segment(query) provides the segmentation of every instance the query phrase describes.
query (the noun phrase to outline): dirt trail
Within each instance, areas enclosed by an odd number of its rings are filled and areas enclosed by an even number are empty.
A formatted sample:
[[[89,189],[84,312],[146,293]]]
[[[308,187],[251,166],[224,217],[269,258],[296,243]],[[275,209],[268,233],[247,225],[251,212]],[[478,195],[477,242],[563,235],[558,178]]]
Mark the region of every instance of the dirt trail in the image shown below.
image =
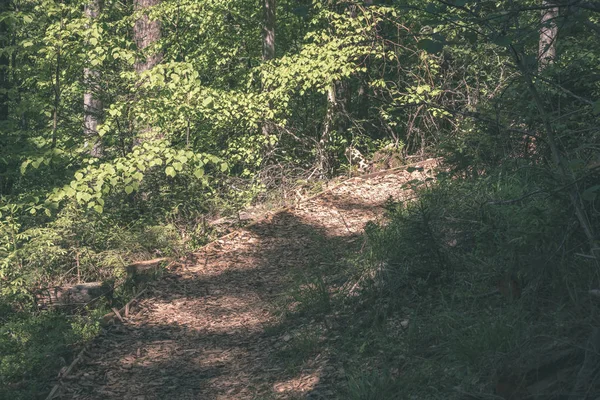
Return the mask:
[[[366,222],[380,218],[383,204],[390,195],[397,200],[412,194],[401,186],[409,180],[423,178],[424,173],[418,171],[410,173],[405,170],[364,179],[355,178],[291,209],[269,216],[251,226],[210,244],[194,254],[194,264],[171,270],[145,294],[134,314],[110,327],[95,341],[74,373],[62,383],[57,399],[133,399],[140,400],[163,399],[245,399],[336,398],[330,388],[334,380],[341,378],[338,365],[325,354],[315,354],[298,370],[288,371],[272,355],[284,346],[293,334],[293,327],[280,326],[276,329],[278,303],[294,283],[293,278],[310,266],[321,265],[325,268],[362,244],[361,235]],[[427,169],[434,163],[430,161],[423,164]]]

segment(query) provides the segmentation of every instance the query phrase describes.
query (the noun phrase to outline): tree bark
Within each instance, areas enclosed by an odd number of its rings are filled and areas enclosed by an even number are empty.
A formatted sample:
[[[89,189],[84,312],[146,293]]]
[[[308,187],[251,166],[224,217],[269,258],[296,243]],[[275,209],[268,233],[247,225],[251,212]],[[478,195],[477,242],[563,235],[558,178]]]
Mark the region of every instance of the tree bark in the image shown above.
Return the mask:
[[[113,290],[113,285],[108,282],[89,282],[63,287],[54,287],[42,289],[36,292],[35,295],[37,306],[41,308],[49,308],[57,306],[68,306],[85,305],[104,297],[112,302]]]
[[[263,61],[267,61],[273,59],[275,56],[275,28],[276,18],[275,9],[276,7],[275,0],[263,0],[263,15],[264,19],[263,34],[263,44],[262,55]]]
[[[264,22],[262,33],[262,60],[267,61],[273,59],[275,56],[275,35],[276,13],[276,0],[263,0],[263,24]],[[265,153],[268,153],[271,149],[270,136],[274,130],[273,122],[264,120],[261,129],[263,135],[267,141],[265,145]],[[261,91],[266,92],[270,90],[263,82]],[[273,109],[273,104],[269,101],[268,108]]]
[[[541,71],[556,59],[556,41],[558,32],[558,28],[556,22],[559,12],[559,7],[551,7],[554,2],[547,0],[543,0],[542,4],[544,8],[541,13],[541,24],[538,55],[538,69]]]
[[[136,21],[133,30],[134,40],[138,49],[143,53],[142,57],[135,62],[134,67],[138,75],[151,69],[161,62],[162,58],[162,53],[147,49],[156,43],[161,37],[161,28],[160,21],[156,20],[151,20],[148,14],[149,9],[160,4],[160,0],[134,0],[134,11],[143,13]],[[161,137],[151,133],[152,127],[148,125],[143,125],[137,128],[136,136],[133,141],[134,145],[138,145],[148,139]]]
[[[161,36],[161,30],[160,21],[150,19],[147,12],[150,8],[160,4],[160,0],[134,0],[134,10],[143,12],[143,14],[135,23],[133,32],[134,36],[134,40],[139,50],[143,52],[150,46],[160,40]],[[137,73],[141,73],[152,68],[162,60],[162,54],[159,52],[145,54],[143,59],[137,61],[134,67]]]
[[[86,67],[84,69],[84,84],[86,88],[84,95],[84,129],[83,131],[87,146],[90,146],[90,156],[100,158],[103,154],[103,149],[98,132],[98,126],[103,107],[102,101],[98,97],[98,93],[99,71]],[[85,14],[90,24],[98,17],[101,7],[101,0],[91,0],[84,8]]]
[[[8,120],[9,114],[9,103],[8,105],[9,98],[8,94],[9,86],[9,57],[3,50],[0,53],[0,121],[4,121]],[[8,43],[8,28],[6,23],[3,19],[0,23],[0,48],[5,49]],[[9,0],[0,0],[0,14],[9,10]]]
[[[336,91],[336,86],[335,82],[328,88],[327,95],[327,110],[321,136],[317,145],[316,158],[317,168],[324,176],[329,170],[330,162],[326,147],[330,140],[331,132],[333,128],[337,106]]]
[[[59,110],[60,106],[61,94],[60,78],[61,66],[61,49],[59,45],[56,50],[56,65],[54,73],[55,73],[54,92],[53,112],[52,137],[52,148],[55,148],[57,143],[58,117]],[[61,23],[61,29],[62,27],[62,21]]]

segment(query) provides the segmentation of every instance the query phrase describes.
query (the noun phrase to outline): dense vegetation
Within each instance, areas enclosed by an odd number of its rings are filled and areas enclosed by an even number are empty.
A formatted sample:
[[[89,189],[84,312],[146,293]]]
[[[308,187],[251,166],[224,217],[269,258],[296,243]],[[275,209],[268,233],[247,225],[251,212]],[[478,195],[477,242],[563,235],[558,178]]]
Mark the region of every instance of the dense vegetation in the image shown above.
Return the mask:
[[[80,307],[75,314],[40,309],[36,296],[40,289],[90,281],[116,281],[115,302],[129,297],[123,267],[135,260],[184,254],[212,238],[207,220],[232,213],[277,191],[357,170],[348,148],[379,157],[443,156],[444,164],[436,183],[423,186],[418,202],[389,205],[389,224],[366,229],[372,252],[351,275],[382,280],[363,294],[376,313],[344,351],[368,354],[445,346],[437,360],[415,365],[404,382],[386,373],[351,377],[347,398],[393,398],[396,389],[431,391],[419,398],[432,398],[463,379],[472,390],[509,359],[517,365],[535,336],[538,354],[556,342],[582,345],[598,322],[597,306],[587,291],[599,287],[598,265],[600,214],[600,4],[582,0],[483,0],[347,2],[264,0],[261,6],[245,0],[104,0],[1,0],[0,13],[0,398],[34,398],[71,355],[74,346],[94,336],[103,301]],[[423,300],[411,323],[410,343],[395,344],[377,333],[384,319],[412,295]],[[488,307],[475,297],[498,281],[510,289],[518,285],[518,298]],[[422,383],[428,374],[443,376],[437,389]]]

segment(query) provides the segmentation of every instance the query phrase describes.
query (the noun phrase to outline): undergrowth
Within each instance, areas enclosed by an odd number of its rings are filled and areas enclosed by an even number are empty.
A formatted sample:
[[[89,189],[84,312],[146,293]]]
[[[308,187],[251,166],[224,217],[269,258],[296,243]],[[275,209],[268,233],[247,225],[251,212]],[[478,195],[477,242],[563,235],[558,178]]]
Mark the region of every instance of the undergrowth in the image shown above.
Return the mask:
[[[295,337],[292,348],[284,353],[288,363],[299,366],[312,354],[329,354],[332,359],[340,360],[346,375],[336,386],[336,399],[427,399],[516,398],[523,396],[557,400],[571,394],[583,356],[582,350],[594,327],[600,324],[597,301],[587,293],[600,285],[597,262],[591,258],[582,256],[586,242],[565,199],[548,189],[520,201],[510,201],[532,191],[531,174],[517,172],[508,177],[500,172],[470,178],[441,174],[436,184],[421,187],[418,200],[402,203],[388,201],[386,222],[366,224],[366,245],[361,251],[346,256],[341,279],[339,269],[313,269],[310,280],[299,281],[289,295],[295,304],[294,312],[286,312],[286,318],[303,326],[311,319],[323,327],[326,340],[310,340],[314,334],[307,330],[305,339]],[[589,387],[593,389],[598,382],[590,382]]]
[[[221,185],[198,193],[184,181],[168,184],[159,180],[131,195],[116,195],[107,199],[103,213],[97,213],[78,206],[74,202],[66,206],[50,219],[37,215],[24,218],[22,210],[14,210],[14,214],[3,214],[0,223],[0,397],[18,400],[45,398],[60,370],[70,364],[77,352],[100,332],[99,319],[112,308],[123,305],[145,284],[161,275],[144,276],[144,282],[132,282],[127,275],[127,266],[133,262],[161,257],[180,258],[225,233],[209,221],[222,217],[234,220],[238,212],[252,205],[258,213],[292,204],[300,198],[321,190],[321,181],[307,179],[307,173],[299,169],[288,170],[288,165],[272,166],[255,179],[230,178]],[[36,294],[49,292],[45,288],[66,287],[82,282],[108,282],[115,287],[111,304],[101,301],[73,308],[40,306]],[[309,341],[299,347],[310,348]]]
[[[25,400],[44,398],[48,395],[48,382],[56,377],[60,370],[67,367],[72,361],[75,355],[75,350],[98,334],[100,328],[99,317],[107,311],[104,307],[98,308],[83,315],[76,315],[68,316],[62,313],[47,311],[34,314],[28,313],[9,313],[4,306],[0,313],[0,398],[4,399]]]

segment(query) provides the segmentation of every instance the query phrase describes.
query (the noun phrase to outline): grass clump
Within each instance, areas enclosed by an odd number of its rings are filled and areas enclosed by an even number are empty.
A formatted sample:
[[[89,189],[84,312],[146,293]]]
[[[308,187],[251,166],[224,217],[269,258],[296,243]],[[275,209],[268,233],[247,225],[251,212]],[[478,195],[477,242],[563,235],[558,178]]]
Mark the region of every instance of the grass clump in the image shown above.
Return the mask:
[[[80,346],[97,335],[100,329],[98,318],[105,310],[99,309],[87,315],[71,316],[62,313],[46,311],[34,314],[28,313],[8,313],[5,306],[0,317],[0,399],[27,400],[45,398],[54,379],[60,370],[70,364]]]
[[[505,171],[491,171],[478,177],[440,176],[436,184],[420,187],[418,200],[401,203],[388,201],[386,222],[367,224],[365,231],[367,243],[362,252],[348,256],[342,287],[336,287],[333,282],[340,279],[340,271],[319,270],[318,278],[297,287],[295,294],[302,315],[323,315],[327,340],[318,344],[318,350],[299,347],[296,351],[306,354],[317,351],[331,355],[346,370],[346,378],[337,383],[336,393],[343,399],[420,399],[509,398],[520,393],[547,399],[559,398],[571,392],[583,360],[585,344],[594,327],[599,324],[597,305],[587,292],[600,284],[596,260],[580,256],[585,250],[586,240],[564,197],[553,193],[536,179],[541,195],[528,197],[522,201],[510,201],[532,190],[532,175],[515,170],[508,180]],[[597,383],[587,382],[591,389]]]

